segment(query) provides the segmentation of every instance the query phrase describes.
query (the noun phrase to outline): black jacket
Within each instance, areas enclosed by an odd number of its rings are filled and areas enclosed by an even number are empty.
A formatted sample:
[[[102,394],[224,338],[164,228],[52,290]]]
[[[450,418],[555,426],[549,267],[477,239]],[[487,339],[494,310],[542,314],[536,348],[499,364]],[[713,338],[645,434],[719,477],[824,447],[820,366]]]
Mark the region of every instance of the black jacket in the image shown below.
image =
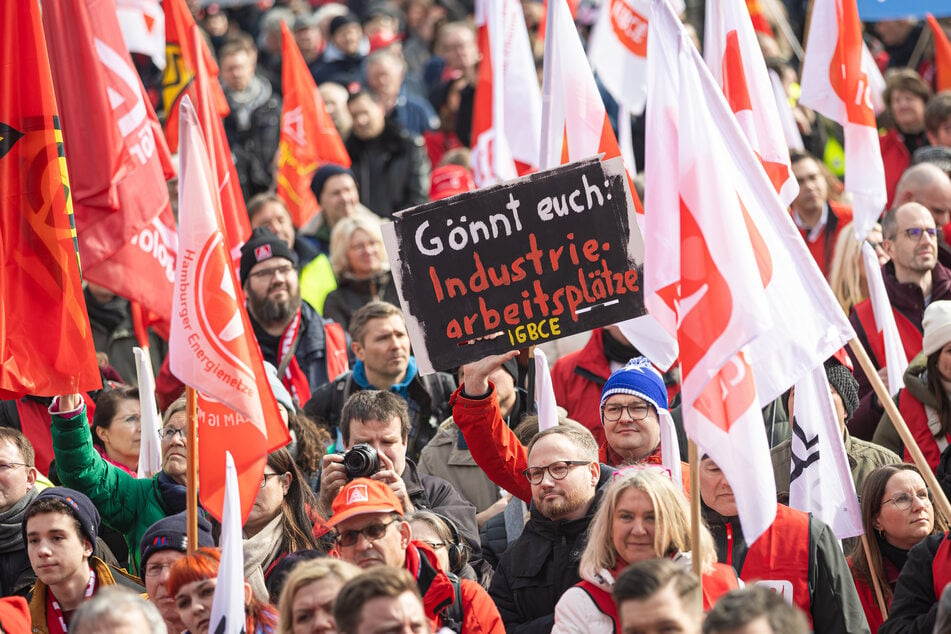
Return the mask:
[[[427,202],[429,194],[431,165],[422,141],[419,137],[413,137],[388,119],[381,134],[375,139],[364,141],[351,135],[345,144],[352,161],[351,168],[356,177],[361,202],[380,217],[389,218],[397,211]]]
[[[382,300],[395,305],[400,306],[399,298],[392,275],[390,271],[382,271],[368,279],[360,280],[354,279],[345,273],[339,276],[337,283],[337,288],[329,293],[326,298],[323,309],[323,315],[341,324],[345,329],[349,329],[350,318],[361,307],[373,300]]]
[[[503,554],[491,583],[489,594],[496,603],[508,633],[550,632],[554,624],[555,606],[563,593],[581,580],[578,570],[578,565],[586,544],[587,529],[595,513],[605,486],[611,482],[613,469],[602,464],[598,488],[585,516],[576,520],[554,521],[543,516],[533,504],[530,517],[521,536]]]
[[[256,75],[247,93],[250,97],[240,99],[227,89],[225,93],[231,112],[224,120],[224,128],[232,153],[243,196],[246,200],[259,193],[268,191],[273,184],[272,167],[280,142],[282,98],[263,76]]]
[[[951,539],[948,533],[928,536],[909,551],[907,560],[898,579],[893,598],[889,608],[889,617],[879,629],[879,634],[931,634],[934,629],[937,613],[938,599],[935,595],[934,588],[933,564],[937,550],[944,539]]]

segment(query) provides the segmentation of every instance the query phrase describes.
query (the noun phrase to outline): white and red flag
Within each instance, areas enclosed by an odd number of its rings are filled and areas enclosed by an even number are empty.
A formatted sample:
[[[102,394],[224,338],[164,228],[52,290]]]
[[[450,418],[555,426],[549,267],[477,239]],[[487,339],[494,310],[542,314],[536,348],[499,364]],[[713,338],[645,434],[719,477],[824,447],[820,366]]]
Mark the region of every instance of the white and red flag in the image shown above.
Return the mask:
[[[242,518],[246,518],[257,494],[267,449],[277,442],[290,440],[268,383],[260,350],[254,336],[221,227],[220,202],[197,114],[187,95],[182,101],[179,117],[180,145],[179,259],[176,267],[173,311],[176,317],[172,324],[169,342],[170,369],[175,377],[198,392],[204,400],[219,402],[230,411],[206,412],[198,417],[199,489],[204,509],[221,518],[225,488],[225,450],[232,452],[240,474]],[[274,436],[283,429],[283,438]]]
[[[800,103],[843,126],[845,143],[845,187],[852,197],[855,236],[860,240],[866,238],[886,205],[886,185],[869,79],[863,67],[863,42],[856,0],[826,0],[813,7],[802,71]]]
[[[612,96],[634,114],[643,112],[646,99],[647,77],[647,40],[650,0],[604,0],[598,19],[591,31],[588,49],[588,56],[591,66]]]
[[[211,610],[209,631],[219,634],[246,634],[244,563],[243,546],[243,529],[244,517],[241,512],[239,493],[240,488],[236,465],[231,452],[225,452],[226,467],[225,472],[225,499],[221,518],[221,537],[220,541],[221,557]]]
[[[764,169],[786,206],[798,196],[799,186],[791,170],[789,154],[763,55],[757,41],[749,11],[743,0],[712,0],[706,4],[704,55],[708,68],[722,90],[748,142],[761,161]]]
[[[653,315],[679,340],[683,386],[684,420],[688,435],[720,466],[732,484],[745,534],[751,541],[770,525],[775,513],[775,491],[769,451],[760,409],[838,350],[853,333],[748,142],[724,97],[677,18],[663,0],[654,0],[650,20],[646,158],[649,183],[644,232],[652,238],[645,242],[645,303]]]
[[[472,136],[472,161],[474,181],[480,187],[517,177],[537,168],[540,143],[541,99],[535,66],[521,5],[518,0],[477,0],[475,7],[479,49],[481,57],[473,107]]]
[[[126,44],[132,53],[139,53],[149,56],[157,68],[164,69],[166,64],[165,15],[160,0],[116,0],[116,7],[117,15]]]
[[[318,212],[318,205],[310,186],[314,173],[323,163],[333,163],[347,167],[351,166],[351,160],[300,51],[286,23],[282,21],[282,80],[283,100],[277,181],[277,193],[286,204],[295,227],[300,227]]]

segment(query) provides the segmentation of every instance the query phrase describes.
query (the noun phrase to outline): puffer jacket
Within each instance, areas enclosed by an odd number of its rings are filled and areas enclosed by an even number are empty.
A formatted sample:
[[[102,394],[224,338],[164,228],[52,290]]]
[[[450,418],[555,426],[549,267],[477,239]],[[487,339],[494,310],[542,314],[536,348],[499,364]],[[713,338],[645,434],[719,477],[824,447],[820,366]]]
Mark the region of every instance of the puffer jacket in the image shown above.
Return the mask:
[[[53,413],[52,418],[52,438],[58,476],[64,485],[85,493],[97,507],[104,522],[124,534],[129,549],[132,572],[138,571],[140,541],[148,527],[165,517],[185,510],[185,486],[174,482],[163,470],[152,478],[136,478],[103,460],[94,447],[84,405],[77,413],[69,417]]]

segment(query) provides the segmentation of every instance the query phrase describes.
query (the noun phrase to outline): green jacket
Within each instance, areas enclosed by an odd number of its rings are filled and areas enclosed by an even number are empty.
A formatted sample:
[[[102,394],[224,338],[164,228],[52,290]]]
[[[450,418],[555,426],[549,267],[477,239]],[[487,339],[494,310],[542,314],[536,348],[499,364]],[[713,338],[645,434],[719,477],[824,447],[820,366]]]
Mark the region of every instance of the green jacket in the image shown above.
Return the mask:
[[[64,485],[87,494],[99,511],[103,522],[124,534],[129,549],[132,572],[137,575],[139,563],[139,547],[142,536],[153,523],[184,508],[172,508],[163,492],[181,486],[181,503],[184,504],[184,486],[174,484],[163,471],[150,479],[137,479],[105,461],[94,448],[85,408],[72,418],[64,418],[56,414],[52,415],[52,440],[58,476]]]

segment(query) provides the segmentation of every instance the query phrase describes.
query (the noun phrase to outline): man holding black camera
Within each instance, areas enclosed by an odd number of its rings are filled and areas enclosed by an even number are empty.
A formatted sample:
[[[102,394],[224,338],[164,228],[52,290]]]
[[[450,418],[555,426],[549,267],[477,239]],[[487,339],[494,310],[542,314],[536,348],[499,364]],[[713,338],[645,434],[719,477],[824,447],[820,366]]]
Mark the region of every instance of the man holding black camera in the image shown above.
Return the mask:
[[[331,518],[333,500],[347,483],[357,477],[366,477],[386,483],[394,492],[407,514],[419,509],[430,509],[449,518],[455,523],[472,554],[470,562],[475,570],[480,571],[481,549],[475,507],[456,492],[450,483],[440,478],[419,473],[415,463],[405,456],[410,425],[407,402],[391,392],[374,390],[363,390],[352,395],[345,403],[340,417],[340,430],[347,454],[328,454],[323,457],[318,510],[325,519]]]

